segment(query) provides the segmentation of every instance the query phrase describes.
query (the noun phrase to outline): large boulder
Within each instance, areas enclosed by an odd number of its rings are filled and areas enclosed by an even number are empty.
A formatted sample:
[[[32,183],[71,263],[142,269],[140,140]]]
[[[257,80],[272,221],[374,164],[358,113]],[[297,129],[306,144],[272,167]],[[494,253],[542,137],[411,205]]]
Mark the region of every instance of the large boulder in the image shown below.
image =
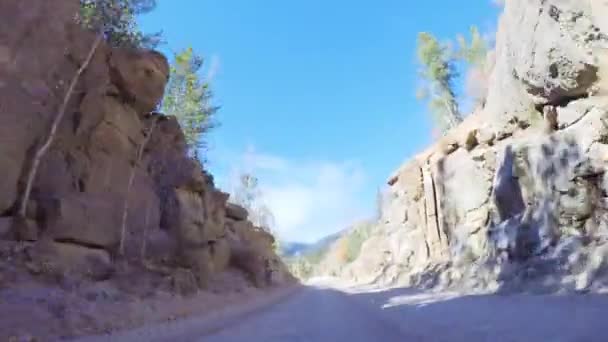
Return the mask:
[[[186,246],[201,246],[211,241],[215,241],[223,235],[224,229],[224,220],[223,201],[227,196],[222,195],[222,193],[213,191],[208,191],[202,194],[183,189],[177,189],[175,192],[178,206],[177,225],[172,229],[175,229],[180,243]]]
[[[608,32],[600,17],[596,15],[601,9],[606,10],[607,5],[599,1],[555,0],[517,0],[506,2],[504,12],[501,17],[497,35],[496,64],[490,83],[486,109],[486,114],[506,120],[512,115],[525,116],[534,111],[534,106],[548,104],[561,105],[574,98],[586,96],[592,89],[598,79],[599,63],[598,56],[608,45]]]
[[[94,196],[81,193],[75,193],[67,197],[61,198],[49,198],[40,202],[40,209],[43,217],[45,234],[55,241],[69,241],[77,244],[93,246],[110,250],[116,247],[120,240],[120,234],[122,206],[122,202],[111,196],[105,197],[101,195]]]
[[[266,263],[266,259],[256,251],[253,247],[245,245],[246,244],[231,242],[231,250],[230,265],[235,268],[240,270],[245,273],[256,287],[264,287],[268,285],[270,273]]]
[[[84,276],[92,280],[99,281],[106,280],[111,277],[115,270],[108,252],[102,249],[88,247],[71,243],[62,243],[46,240],[35,245],[29,254],[32,264],[29,269],[34,272],[46,272],[58,275]]]
[[[230,203],[228,203],[226,207],[226,216],[231,219],[233,219],[237,221],[243,221],[247,220],[248,214],[247,210],[241,206],[236,204]]]
[[[169,74],[169,66],[165,57],[159,53],[154,51],[141,51],[126,49],[114,49],[112,52],[110,62],[112,81],[119,89],[122,97],[126,100],[136,109],[138,113],[148,113],[152,111],[160,101],[164,93],[164,88],[168,80]]]

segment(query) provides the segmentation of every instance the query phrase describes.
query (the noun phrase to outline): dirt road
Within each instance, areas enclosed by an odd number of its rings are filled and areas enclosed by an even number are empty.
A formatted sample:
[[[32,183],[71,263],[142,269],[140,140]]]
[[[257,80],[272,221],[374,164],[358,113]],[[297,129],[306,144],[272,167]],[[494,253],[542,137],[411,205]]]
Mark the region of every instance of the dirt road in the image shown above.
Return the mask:
[[[213,329],[202,330],[203,322],[192,321],[186,324],[169,329],[165,327],[147,335],[145,341],[180,341],[225,342],[254,341],[266,342],[401,341],[458,341],[467,342],[490,341],[522,341],[583,342],[608,341],[608,296],[596,295],[511,295],[507,296],[493,295],[464,296],[453,293],[432,293],[401,289],[389,290],[352,289],[346,290],[316,284],[299,290],[274,304],[238,317],[225,317],[224,322]],[[144,340],[132,335],[123,339],[112,338],[111,341]]]

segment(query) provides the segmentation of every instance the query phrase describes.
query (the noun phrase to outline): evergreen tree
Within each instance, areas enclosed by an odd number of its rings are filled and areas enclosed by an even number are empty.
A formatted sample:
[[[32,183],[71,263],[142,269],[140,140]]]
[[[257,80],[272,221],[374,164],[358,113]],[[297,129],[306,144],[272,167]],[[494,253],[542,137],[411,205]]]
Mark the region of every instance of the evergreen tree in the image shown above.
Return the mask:
[[[488,53],[488,44],[481,34],[476,26],[471,26],[470,29],[471,38],[469,43],[463,35],[459,35],[457,39],[459,46],[459,50],[456,56],[467,63],[472,67],[478,67],[483,68],[486,62],[486,58]]]
[[[470,31],[470,39],[469,41],[461,34],[457,38],[459,49],[456,55],[457,58],[466,63],[467,71],[465,82],[465,91],[468,97],[472,99],[476,105],[483,105],[487,94],[488,85],[490,74],[490,66],[488,58],[489,48],[489,43],[480,33],[476,26],[471,26]]]
[[[454,65],[454,60],[450,51],[449,47],[440,43],[433,35],[425,32],[420,32],[418,38],[418,46],[417,50],[418,60],[421,66],[420,75],[424,82],[424,86],[417,94],[419,98],[425,99],[429,99],[429,107],[444,134],[452,128],[462,121],[453,87],[453,81],[457,75]]]
[[[204,136],[211,128],[215,127],[213,117],[219,108],[211,105],[212,92],[208,83],[201,80],[199,74],[204,62],[203,58],[195,54],[192,48],[188,48],[177,54],[171,69],[171,76],[167,86],[162,104],[162,109],[165,114],[176,116],[184,133],[189,150],[192,155],[199,156],[198,150],[206,148],[206,144]]]
[[[153,10],[156,6],[156,0],[80,0],[81,9],[80,18],[81,24],[87,28],[96,31],[103,31],[107,42],[111,45],[116,47],[147,48],[151,49],[157,47],[161,41],[161,33],[145,34],[139,30],[136,20],[136,15],[147,13]]]

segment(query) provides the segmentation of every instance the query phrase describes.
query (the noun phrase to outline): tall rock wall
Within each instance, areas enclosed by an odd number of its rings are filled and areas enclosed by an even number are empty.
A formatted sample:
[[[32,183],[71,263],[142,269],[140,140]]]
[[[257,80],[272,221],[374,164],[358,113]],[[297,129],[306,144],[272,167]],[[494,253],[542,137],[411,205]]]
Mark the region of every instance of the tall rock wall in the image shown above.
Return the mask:
[[[228,195],[214,186],[212,177],[203,170],[200,164],[188,156],[184,137],[176,118],[152,112],[162,97],[169,75],[169,67],[165,57],[154,51],[139,51],[111,48],[102,42],[76,86],[51,148],[42,160],[34,183],[25,221],[15,217],[34,154],[46,138],[73,76],[85,60],[95,38],[93,33],[84,31],[74,20],[80,4],[75,0],[57,2],[42,0],[29,1],[7,0],[0,4],[3,20],[0,24],[0,141],[0,234],[2,238],[26,240],[31,243],[27,253],[31,263],[50,266],[58,271],[103,278],[111,277],[116,260],[137,260],[162,264],[171,270],[181,268],[191,271],[201,287],[211,278],[231,266],[245,270],[260,287],[289,277],[273,250],[273,237],[246,221],[246,215],[233,215],[239,208],[227,210]],[[122,238],[125,256],[119,255]],[[249,256],[249,264],[243,262],[243,255]]]
[[[485,104],[439,142],[403,165],[389,180],[391,196],[373,237],[364,244],[360,258],[347,267],[347,275],[360,281],[426,285],[467,283],[476,286],[505,286],[506,279],[534,278],[531,274],[550,274],[579,289],[591,286],[591,275],[598,275],[603,264],[604,241],[608,236],[606,201],[607,197],[608,117],[608,31],[603,19],[608,11],[608,4],[603,1],[507,0],[500,22],[497,39],[496,59]]]

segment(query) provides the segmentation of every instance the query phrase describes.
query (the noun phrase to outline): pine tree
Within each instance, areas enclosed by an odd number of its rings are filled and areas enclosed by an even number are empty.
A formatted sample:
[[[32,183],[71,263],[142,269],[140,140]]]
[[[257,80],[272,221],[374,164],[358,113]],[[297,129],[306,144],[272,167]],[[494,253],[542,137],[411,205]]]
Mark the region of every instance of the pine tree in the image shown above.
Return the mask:
[[[136,16],[142,14],[152,11],[156,6],[156,0],[80,0],[81,11],[80,18],[81,24],[87,28],[97,32],[103,31],[107,42],[111,45],[117,47],[144,48],[152,49],[158,46],[161,42],[161,32],[150,34],[145,34],[139,30],[136,20]]]
[[[488,58],[489,48],[489,43],[480,33],[476,26],[471,26],[470,31],[470,42],[462,34],[457,37],[459,49],[456,55],[457,58],[466,63],[467,69],[467,73],[465,83],[465,89],[467,96],[471,98],[478,106],[483,104],[487,95],[487,91],[490,73],[490,66]]]
[[[456,56],[467,63],[472,67],[478,67],[483,68],[486,62],[486,58],[488,53],[488,44],[481,34],[476,26],[471,26],[470,29],[471,38],[469,43],[463,35],[459,35],[457,39],[459,46],[459,50]]]
[[[457,75],[454,65],[454,60],[449,48],[441,43],[432,35],[425,32],[420,32],[418,38],[418,47],[417,52],[418,58],[421,68],[420,75],[424,81],[424,87],[420,89],[417,95],[420,98],[429,100],[429,107],[442,131],[445,133],[462,121],[453,87],[453,81]]]
[[[189,150],[192,155],[200,156],[198,150],[206,148],[206,142],[203,136],[212,128],[216,126],[213,118],[219,107],[216,107],[211,104],[212,93],[210,89],[210,85],[206,82],[202,81],[198,73],[200,72],[204,62],[203,58],[195,54],[192,48],[188,48],[177,54],[171,69],[171,75],[162,104],[162,109],[165,114],[169,115],[173,115],[177,118],[184,133]]]

